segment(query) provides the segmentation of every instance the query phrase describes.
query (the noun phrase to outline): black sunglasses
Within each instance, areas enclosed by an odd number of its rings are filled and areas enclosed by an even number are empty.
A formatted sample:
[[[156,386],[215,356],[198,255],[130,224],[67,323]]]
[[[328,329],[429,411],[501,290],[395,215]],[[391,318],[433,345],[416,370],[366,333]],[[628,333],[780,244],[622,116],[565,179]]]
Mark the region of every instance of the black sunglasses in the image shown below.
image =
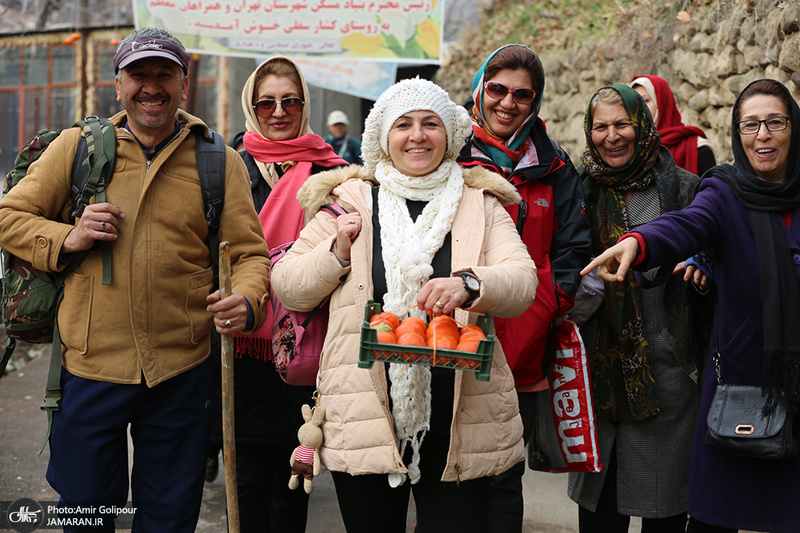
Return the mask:
[[[257,115],[263,118],[268,118],[272,116],[276,109],[279,103],[286,114],[295,115],[301,113],[304,103],[303,99],[296,97],[291,97],[280,100],[270,99],[263,99],[256,102],[253,106]]]
[[[534,99],[536,94],[534,90],[526,88],[519,88],[512,90],[500,83],[492,81],[488,81],[484,83],[484,87],[487,94],[494,99],[501,100],[511,91],[512,97],[515,102],[519,104],[530,104]]]

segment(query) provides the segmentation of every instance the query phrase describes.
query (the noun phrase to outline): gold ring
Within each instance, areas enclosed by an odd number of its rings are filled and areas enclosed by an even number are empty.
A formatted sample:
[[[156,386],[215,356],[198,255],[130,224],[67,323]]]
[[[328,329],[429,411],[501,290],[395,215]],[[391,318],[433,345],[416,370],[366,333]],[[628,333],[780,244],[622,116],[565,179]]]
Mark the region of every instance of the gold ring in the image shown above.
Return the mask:
[[[437,301],[434,306],[437,307],[443,308],[444,307],[444,303],[443,305],[440,301]]]
[[[225,323],[225,327],[228,328],[230,328],[232,326],[231,321],[230,319],[226,319]]]

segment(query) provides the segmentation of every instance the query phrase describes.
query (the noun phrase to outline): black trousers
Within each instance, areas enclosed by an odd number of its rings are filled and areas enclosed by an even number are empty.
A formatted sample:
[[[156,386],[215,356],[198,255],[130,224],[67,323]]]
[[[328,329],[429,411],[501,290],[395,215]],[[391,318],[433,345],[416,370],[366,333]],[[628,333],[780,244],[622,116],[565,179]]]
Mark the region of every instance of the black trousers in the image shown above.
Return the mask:
[[[579,505],[579,533],[629,533],[630,516],[617,513],[617,469],[616,448],[613,448],[606,466],[607,472],[597,509],[594,513]],[[642,533],[682,533],[686,530],[687,516],[685,512],[668,517],[660,518],[642,518]]]
[[[504,473],[490,477],[490,487],[489,502],[490,516],[488,533],[521,533],[524,515],[524,506],[522,478],[526,468],[526,464],[524,460]],[[536,411],[536,400],[537,396],[535,393],[517,392],[520,412],[523,423],[523,437],[526,447],[531,437]]]
[[[237,480],[240,526],[241,533],[304,533],[306,529],[308,502],[309,498],[302,488],[302,484],[297,490],[289,490],[288,485],[291,474],[289,459],[293,450],[260,445],[249,445],[238,443],[236,447],[237,459]]]
[[[488,505],[489,477],[459,482],[442,482],[441,477],[445,467],[450,441],[450,425],[452,418],[454,375],[453,370],[434,368],[432,372],[432,397],[430,429],[425,436],[420,451],[420,465],[421,477],[418,483],[411,485],[409,480],[397,488],[390,488],[387,475],[377,474],[352,476],[346,473],[332,472],[339,505],[346,530],[350,533],[405,533],[410,494],[413,490],[417,521],[415,533],[439,533],[448,532],[471,533],[486,533],[488,525]],[[411,457],[410,445],[405,451],[404,461],[409,464]]]

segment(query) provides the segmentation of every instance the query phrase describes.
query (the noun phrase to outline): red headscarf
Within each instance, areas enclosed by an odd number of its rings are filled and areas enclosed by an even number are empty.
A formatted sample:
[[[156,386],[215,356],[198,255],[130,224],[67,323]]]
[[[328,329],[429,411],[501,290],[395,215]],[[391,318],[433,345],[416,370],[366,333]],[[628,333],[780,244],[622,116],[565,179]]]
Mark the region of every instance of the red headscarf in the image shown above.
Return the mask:
[[[654,117],[658,133],[661,138],[661,144],[670,151],[677,165],[694,174],[698,174],[698,151],[697,137],[707,138],[705,133],[697,127],[684,125],[672,92],[668,84],[663,78],[653,75],[636,76],[632,77],[632,86],[637,86],[633,82],[639,78],[647,78],[652,84],[656,94],[650,96],[655,98],[658,110],[658,118]],[[642,84],[645,89],[650,93],[650,88]]]

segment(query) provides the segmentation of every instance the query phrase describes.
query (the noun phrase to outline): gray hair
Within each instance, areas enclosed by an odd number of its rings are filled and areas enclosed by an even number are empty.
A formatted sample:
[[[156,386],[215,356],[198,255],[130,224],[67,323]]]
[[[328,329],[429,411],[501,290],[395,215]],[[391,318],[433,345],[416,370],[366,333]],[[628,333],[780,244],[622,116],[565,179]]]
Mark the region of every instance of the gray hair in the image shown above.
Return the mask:
[[[594,111],[599,104],[617,105],[616,104],[624,105],[622,98],[619,92],[609,87],[606,87],[599,90],[592,99],[590,104],[591,106],[591,110]]]

